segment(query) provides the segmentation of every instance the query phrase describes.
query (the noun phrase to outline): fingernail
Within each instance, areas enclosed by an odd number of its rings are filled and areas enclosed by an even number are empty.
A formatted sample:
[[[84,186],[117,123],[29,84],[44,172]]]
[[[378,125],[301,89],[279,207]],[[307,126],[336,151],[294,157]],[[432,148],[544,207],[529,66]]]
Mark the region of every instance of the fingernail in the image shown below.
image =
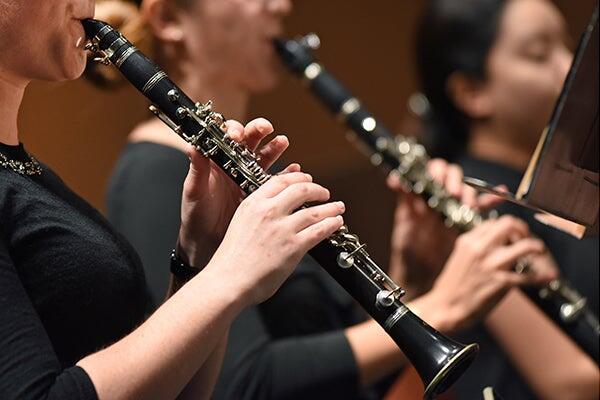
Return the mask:
[[[338,203],[339,206],[343,213],[344,210],[345,212],[346,207],[344,202],[340,201]]]
[[[258,131],[262,134],[271,134],[273,131],[273,127],[271,123],[269,121],[263,120],[257,125]]]

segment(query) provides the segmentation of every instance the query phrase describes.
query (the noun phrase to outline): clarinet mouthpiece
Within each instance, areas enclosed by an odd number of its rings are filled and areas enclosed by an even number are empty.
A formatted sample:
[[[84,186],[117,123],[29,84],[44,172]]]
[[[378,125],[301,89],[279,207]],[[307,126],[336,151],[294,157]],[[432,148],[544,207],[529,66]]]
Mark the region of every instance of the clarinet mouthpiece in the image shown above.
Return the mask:
[[[86,19],[82,21],[82,22],[87,38],[90,39],[94,38],[104,27],[109,26],[107,23],[98,20],[92,19]]]

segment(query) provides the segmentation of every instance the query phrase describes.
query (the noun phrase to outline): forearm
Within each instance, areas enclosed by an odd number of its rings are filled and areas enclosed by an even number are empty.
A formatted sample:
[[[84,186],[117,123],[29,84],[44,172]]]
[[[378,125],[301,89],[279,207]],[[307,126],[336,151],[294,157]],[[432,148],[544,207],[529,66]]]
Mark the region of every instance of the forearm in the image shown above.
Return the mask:
[[[393,373],[406,363],[406,359],[395,343],[378,323],[373,320],[365,322],[346,329],[346,336],[354,355],[360,378],[360,382],[363,387],[367,387],[372,385],[387,376]]]
[[[168,288],[164,301],[168,300],[187,283],[187,282],[174,276],[173,274],[170,274],[170,276]]]
[[[210,399],[219,375],[227,347],[228,330],[222,338],[205,363],[186,386],[178,398],[178,400],[197,400]]]
[[[220,342],[213,351],[205,363],[185,387],[178,397],[179,400],[187,400],[185,399],[196,400],[209,399],[212,393],[218,377],[227,345],[228,329]],[[186,282],[171,275],[169,285],[167,296],[165,301],[171,297],[180,289],[184,286]]]
[[[600,375],[598,368],[594,362],[520,291],[512,290],[505,298],[490,314],[484,323],[513,362],[521,374],[540,398],[547,399],[598,399]]]
[[[217,345],[221,343],[227,329],[242,307],[238,299],[239,293],[223,288],[222,279],[209,267],[178,291],[141,326],[122,340],[99,352],[82,359],[78,364],[87,372],[94,384],[100,398],[105,399],[150,398],[174,399],[212,355]]]

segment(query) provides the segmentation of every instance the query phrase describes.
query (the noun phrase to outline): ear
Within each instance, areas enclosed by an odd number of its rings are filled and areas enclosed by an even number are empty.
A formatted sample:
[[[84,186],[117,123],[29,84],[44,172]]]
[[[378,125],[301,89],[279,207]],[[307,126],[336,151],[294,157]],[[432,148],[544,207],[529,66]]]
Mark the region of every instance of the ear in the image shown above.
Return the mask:
[[[454,72],[447,81],[447,88],[448,94],[458,109],[464,113],[469,117],[475,119],[480,119],[489,117],[493,111],[491,97],[489,89],[485,82],[467,76],[463,73],[459,72]]]
[[[172,0],[146,0],[142,2],[141,11],[142,16],[155,38],[164,42],[176,43],[181,42],[184,38],[184,33],[181,18],[181,14]]]

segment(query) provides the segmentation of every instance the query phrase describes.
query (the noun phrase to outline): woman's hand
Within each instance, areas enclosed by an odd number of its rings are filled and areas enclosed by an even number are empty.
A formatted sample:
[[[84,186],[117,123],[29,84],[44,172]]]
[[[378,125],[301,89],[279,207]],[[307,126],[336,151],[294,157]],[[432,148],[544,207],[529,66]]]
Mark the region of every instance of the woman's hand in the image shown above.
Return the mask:
[[[215,164],[190,146],[188,152],[191,163],[189,172],[184,184],[181,217],[182,222],[180,232],[178,246],[179,256],[194,266],[203,267],[208,261],[220,243],[235,211],[242,200],[244,195],[237,185]],[[289,142],[285,136],[277,136],[265,145],[258,149],[260,142],[274,131],[272,125],[267,120],[260,118],[251,122],[244,127],[237,121],[227,121],[227,133],[231,139],[243,144],[251,151],[255,151],[260,158],[259,164],[265,169],[269,168],[281,155],[287,149]],[[293,164],[287,168],[286,172],[300,171],[299,165]]]
[[[535,262],[528,273],[522,274],[512,271],[518,259],[547,257],[547,251],[542,241],[530,237],[527,223],[510,216],[504,216],[499,219],[487,221],[469,232],[461,235],[457,240],[452,253],[430,292],[423,296],[425,303],[430,302],[430,309],[439,311],[438,315],[444,322],[440,328],[446,331],[461,329],[471,324],[494,307],[511,288],[522,285],[542,285],[557,277],[557,271],[546,266],[538,268]]]
[[[389,188],[398,193],[398,199],[391,241],[390,276],[410,289],[413,294],[423,293],[429,289],[452,251],[454,243],[459,233],[457,229],[449,228],[445,225],[443,217],[437,212],[431,209],[421,197],[407,190],[401,183],[395,175],[391,174],[387,181]],[[452,165],[441,159],[434,159],[429,162],[428,171],[434,180],[443,186],[451,196],[459,200],[464,204],[476,210],[485,210],[498,204],[501,200],[498,196],[484,195],[478,196],[474,188],[462,183],[463,175],[462,169],[456,165]]]
[[[328,190],[312,182],[311,176],[300,172],[295,172],[275,176],[241,203],[233,218],[222,243],[207,267],[206,272],[213,271],[222,277],[223,289],[238,293],[243,299],[245,305],[252,305],[263,301],[273,295],[307,251],[329,236],[344,224],[341,215],[345,210],[344,204],[340,202],[328,203],[301,209],[302,204],[313,202],[323,202],[328,200],[330,195]]]

